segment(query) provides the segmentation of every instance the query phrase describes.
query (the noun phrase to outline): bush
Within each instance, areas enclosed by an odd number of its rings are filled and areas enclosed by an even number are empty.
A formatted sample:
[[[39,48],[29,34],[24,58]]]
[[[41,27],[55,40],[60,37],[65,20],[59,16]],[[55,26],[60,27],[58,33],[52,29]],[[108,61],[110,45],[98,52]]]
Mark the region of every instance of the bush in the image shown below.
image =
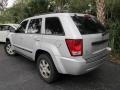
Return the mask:
[[[120,16],[119,18],[120,14],[120,0],[105,0],[106,8],[106,13],[107,19],[116,20],[116,19],[120,21]]]
[[[107,24],[109,25],[110,29],[110,38],[109,45],[112,49],[112,51],[116,53],[120,53],[120,16],[119,18],[120,14],[120,7],[119,3],[120,5],[120,0],[105,0],[106,8],[106,15],[108,23]]]
[[[110,39],[109,44],[112,49],[113,52],[120,53],[120,21],[115,20],[117,21],[112,22],[114,21],[109,21],[108,23],[110,27]]]

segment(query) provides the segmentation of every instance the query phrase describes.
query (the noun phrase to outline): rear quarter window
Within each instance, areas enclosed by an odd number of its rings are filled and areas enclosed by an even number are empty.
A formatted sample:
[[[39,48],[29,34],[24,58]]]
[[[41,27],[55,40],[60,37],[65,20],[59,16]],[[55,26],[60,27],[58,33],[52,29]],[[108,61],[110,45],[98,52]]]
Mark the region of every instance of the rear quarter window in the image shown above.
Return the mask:
[[[46,18],[45,23],[45,34],[48,35],[61,35],[61,36],[65,35],[64,32],[62,25],[58,17],[48,17],[50,18]]]

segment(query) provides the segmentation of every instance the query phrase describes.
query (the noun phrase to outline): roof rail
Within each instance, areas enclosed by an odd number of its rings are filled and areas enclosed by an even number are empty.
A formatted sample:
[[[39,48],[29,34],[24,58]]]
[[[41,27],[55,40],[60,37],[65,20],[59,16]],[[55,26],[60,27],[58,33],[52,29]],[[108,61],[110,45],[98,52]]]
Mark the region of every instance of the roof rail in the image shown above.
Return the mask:
[[[41,12],[38,14],[33,15],[35,16],[47,14],[52,14],[56,12],[48,12],[44,13],[46,12],[41,13]]]
[[[41,11],[40,14],[33,15],[35,16],[47,14],[60,13],[71,13],[67,10],[64,10],[60,12],[59,11],[57,12],[58,11],[50,12],[45,12]]]

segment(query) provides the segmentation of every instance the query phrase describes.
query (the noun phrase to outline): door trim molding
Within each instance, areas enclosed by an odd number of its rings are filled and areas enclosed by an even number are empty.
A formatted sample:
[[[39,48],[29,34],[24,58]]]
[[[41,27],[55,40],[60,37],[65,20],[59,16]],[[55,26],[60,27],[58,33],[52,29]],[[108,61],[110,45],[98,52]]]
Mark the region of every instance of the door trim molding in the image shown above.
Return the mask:
[[[30,53],[31,53],[33,52],[27,49],[25,49],[15,45],[12,46],[16,46],[14,47],[21,49]]]

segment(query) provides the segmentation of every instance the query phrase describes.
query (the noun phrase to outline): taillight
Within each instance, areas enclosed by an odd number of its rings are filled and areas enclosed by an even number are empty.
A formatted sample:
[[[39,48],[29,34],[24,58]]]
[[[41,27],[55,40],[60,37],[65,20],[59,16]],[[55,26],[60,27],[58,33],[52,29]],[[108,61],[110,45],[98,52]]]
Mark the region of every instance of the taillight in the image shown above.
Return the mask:
[[[66,43],[68,48],[71,55],[72,56],[82,56],[83,52],[83,40],[81,39],[66,39]]]

